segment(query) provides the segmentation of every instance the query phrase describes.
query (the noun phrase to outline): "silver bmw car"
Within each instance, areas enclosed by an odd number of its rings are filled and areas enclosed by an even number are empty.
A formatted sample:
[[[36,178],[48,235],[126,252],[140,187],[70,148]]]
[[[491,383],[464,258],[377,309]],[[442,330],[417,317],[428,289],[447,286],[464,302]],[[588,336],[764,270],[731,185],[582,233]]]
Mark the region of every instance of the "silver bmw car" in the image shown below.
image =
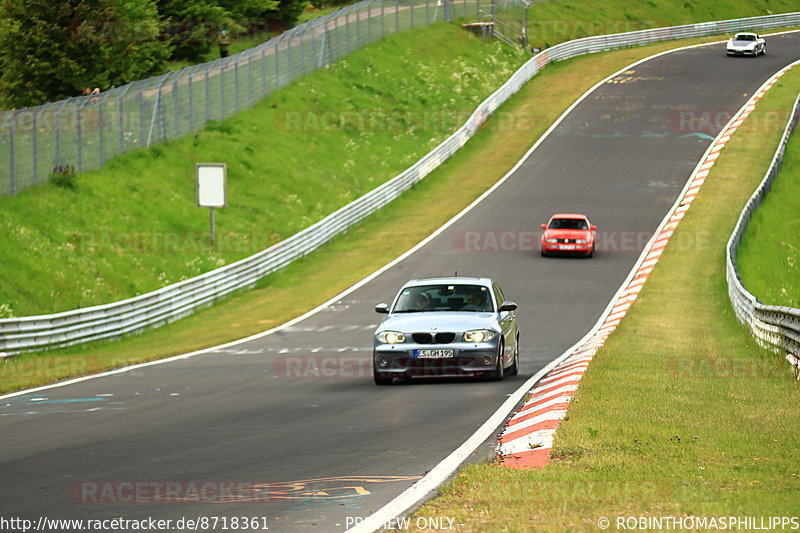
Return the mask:
[[[419,279],[406,282],[390,305],[382,303],[375,307],[376,312],[388,315],[374,333],[373,372],[375,383],[381,385],[391,384],[394,377],[407,378],[422,376],[487,375],[499,381],[505,376],[519,373],[519,332],[515,312],[518,304],[506,300],[498,284],[487,278],[447,277]]]

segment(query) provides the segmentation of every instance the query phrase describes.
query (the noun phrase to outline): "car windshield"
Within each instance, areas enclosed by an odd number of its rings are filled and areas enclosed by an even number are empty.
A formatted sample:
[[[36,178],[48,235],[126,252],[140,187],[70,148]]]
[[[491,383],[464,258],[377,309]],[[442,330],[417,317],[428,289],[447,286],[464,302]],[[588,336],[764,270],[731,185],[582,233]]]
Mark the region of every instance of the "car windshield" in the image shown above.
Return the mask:
[[[402,290],[393,311],[399,313],[442,311],[489,312],[493,311],[493,306],[488,288],[482,285],[442,284],[406,287]]]
[[[588,225],[585,219],[563,218],[557,218],[552,220],[551,221],[547,229],[556,229],[579,230],[588,230]]]
[[[753,35],[749,34],[739,34],[734,37],[734,40],[743,41],[755,41],[756,39],[757,38]]]

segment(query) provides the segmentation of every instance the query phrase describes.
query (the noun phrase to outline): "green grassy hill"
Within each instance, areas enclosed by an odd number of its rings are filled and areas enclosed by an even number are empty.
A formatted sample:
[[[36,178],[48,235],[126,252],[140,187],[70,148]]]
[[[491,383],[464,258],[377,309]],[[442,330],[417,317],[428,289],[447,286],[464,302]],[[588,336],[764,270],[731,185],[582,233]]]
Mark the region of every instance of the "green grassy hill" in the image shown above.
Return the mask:
[[[503,44],[481,41],[456,26],[442,23],[414,32],[393,36],[359,51],[331,67],[301,79],[233,118],[212,124],[194,136],[119,156],[100,170],[79,174],[75,191],[48,185],[26,190],[18,196],[0,198],[0,252],[5,281],[0,286],[3,316],[40,314],[99,304],[150,291],[248,256],[308,226],[399,173],[449,135],[483,99],[504,82],[526,58],[516,50]],[[228,207],[217,210],[218,252],[211,249],[208,242],[208,210],[195,207],[194,162],[226,162],[228,166]]]
[[[738,266],[745,287],[765,304],[800,308],[800,135],[794,133],[788,143],[781,170],[764,202],[756,211],[745,233],[738,255]],[[780,128],[784,126],[782,117]],[[794,90],[800,90],[799,84]]]

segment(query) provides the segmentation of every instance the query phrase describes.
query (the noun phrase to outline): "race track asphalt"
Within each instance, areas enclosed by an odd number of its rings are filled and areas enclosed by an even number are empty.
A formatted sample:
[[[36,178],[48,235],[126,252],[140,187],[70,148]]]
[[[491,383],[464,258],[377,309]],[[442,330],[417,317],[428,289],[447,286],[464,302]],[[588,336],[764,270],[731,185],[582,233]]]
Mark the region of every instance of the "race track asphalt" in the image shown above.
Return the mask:
[[[800,35],[770,36],[768,56],[757,58],[726,58],[721,44],[662,55],[612,79],[579,104],[503,186],[429,244],[333,306],[284,331],[228,349],[0,401],[0,518],[112,519],[226,517],[261,517],[269,531],[342,531],[356,517],[365,517],[411,485],[466,439],[526,379],[584,335],[607,305],[720,127],[771,74],[800,57]],[[502,382],[451,380],[374,386],[370,372],[371,334],[381,317],[372,311],[376,303],[389,301],[408,278],[452,274],[496,278],[509,298],[519,303],[522,373]],[[554,212],[583,212],[601,229],[594,259],[541,258],[536,247],[539,228]],[[144,491],[136,497],[125,483],[173,483],[185,501],[153,502]],[[192,492],[192,482],[239,482],[219,495]],[[494,441],[483,443],[476,457],[491,456]]]

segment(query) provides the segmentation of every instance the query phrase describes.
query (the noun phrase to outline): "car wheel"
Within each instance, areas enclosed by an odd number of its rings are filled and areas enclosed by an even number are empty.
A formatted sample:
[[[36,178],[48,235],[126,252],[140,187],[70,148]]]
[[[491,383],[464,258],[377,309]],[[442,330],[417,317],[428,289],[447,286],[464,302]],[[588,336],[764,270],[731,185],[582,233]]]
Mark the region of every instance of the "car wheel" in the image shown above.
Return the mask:
[[[512,364],[508,370],[508,376],[514,376],[518,375],[519,371],[519,336],[517,336],[516,342]]]
[[[491,374],[491,379],[497,381],[501,381],[504,377],[504,368],[503,361],[504,345],[502,341],[501,342],[498,352],[497,362],[496,367]]]
[[[761,55],[766,55],[766,45],[763,45],[761,53]]]
[[[380,385],[390,385],[393,380],[393,376],[390,374],[379,372],[373,365],[373,376],[375,384]]]

